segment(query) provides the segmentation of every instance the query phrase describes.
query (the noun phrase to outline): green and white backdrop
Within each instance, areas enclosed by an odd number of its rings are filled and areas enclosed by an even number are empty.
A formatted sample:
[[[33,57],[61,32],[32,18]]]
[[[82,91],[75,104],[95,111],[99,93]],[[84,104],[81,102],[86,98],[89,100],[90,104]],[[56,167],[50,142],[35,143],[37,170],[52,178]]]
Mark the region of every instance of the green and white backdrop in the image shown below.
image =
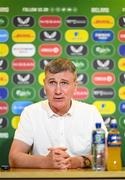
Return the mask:
[[[14,133],[19,121],[20,114],[25,106],[46,98],[43,88],[44,66],[50,61],[58,57],[66,57],[72,60],[77,67],[79,84],[77,91],[74,95],[74,99],[75,99],[89,103],[95,104],[101,113],[107,127],[109,126],[109,123],[112,118],[117,118],[118,125],[122,138],[122,155],[123,165],[125,165],[125,0],[72,0],[26,0],[0,0],[0,165],[8,163],[8,156],[9,150],[13,137]]]

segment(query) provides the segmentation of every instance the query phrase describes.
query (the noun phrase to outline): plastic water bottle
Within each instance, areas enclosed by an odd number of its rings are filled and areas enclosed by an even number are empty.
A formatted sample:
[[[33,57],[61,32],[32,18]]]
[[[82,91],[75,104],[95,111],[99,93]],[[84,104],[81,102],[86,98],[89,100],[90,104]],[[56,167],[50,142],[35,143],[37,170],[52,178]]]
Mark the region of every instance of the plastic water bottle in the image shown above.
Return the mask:
[[[105,170],[105,132],[101,127],[101,123],[96,123],[96,129],[93,131],[92,136],[92,169],[94,170],[101,171]]]
[[[121,154],[121,139],[120,132],[118,130],[117,126],[117,122],[114,118],[111,122],[110,126],[110,130],[108,134],[107,143],[107,170],[110,171],[118,171],[122,169]]]

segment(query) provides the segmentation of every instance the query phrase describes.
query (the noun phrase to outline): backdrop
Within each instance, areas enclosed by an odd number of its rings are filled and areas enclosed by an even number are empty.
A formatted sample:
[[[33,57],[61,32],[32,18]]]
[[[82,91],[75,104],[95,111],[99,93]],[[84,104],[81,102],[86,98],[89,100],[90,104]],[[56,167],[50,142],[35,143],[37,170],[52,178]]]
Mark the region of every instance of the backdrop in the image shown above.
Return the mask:
[[[94,104],[100,111],[107,127],[109,126],[109,123],[112,118],[117,118],[118,125],[122,138],[122,159],[125,166],[125,5],[124,0],[95,0],[71,0],[34,0],[0,0],[0,164],[4,164],[8,163],[8,154],[15,130],[18,124],[20,115],[25,106],[46,98],[43,88],[44,66],[50,61],[60,56],[69,58],[76,65],[78,72],[78,77],[77,79],[79,83],[77,91],[74,95],[74,99]]]

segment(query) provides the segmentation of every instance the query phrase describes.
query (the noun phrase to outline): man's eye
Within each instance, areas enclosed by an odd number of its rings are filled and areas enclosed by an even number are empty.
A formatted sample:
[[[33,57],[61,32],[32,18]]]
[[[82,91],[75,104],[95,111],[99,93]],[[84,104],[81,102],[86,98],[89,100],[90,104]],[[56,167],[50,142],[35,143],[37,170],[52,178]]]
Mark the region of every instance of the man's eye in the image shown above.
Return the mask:
[[[56,82],[54,81],[50,81],[49,84],[52,85],[56,84]]]
[[[62,85],[68,85],[70,83],[66,82],[61,82]]]

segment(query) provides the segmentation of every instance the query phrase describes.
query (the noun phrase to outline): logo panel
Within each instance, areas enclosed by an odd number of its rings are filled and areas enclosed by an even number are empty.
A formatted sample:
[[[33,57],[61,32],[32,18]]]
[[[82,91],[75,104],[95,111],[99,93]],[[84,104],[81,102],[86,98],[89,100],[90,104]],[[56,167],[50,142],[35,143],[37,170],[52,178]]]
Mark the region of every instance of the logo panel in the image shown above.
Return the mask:
[[[113,63],[112,59],[96,59],[95,61],[94,59],[93,66],[96,70],[109,70],[113,69],[114,65],[114,61]]]
[[[32,27],[34,24],[34,18],[30,16],[16,16],[15,18],[14,16],[13,23],[16,27]]]
[[[78,89],[74,92],[73,97],[74,99],[79,100],[87,99],[89,95],[89,92],[87,88],[83,87],[84,88],[81,87],[77,88]]]
[[[75,59],[71,61],[75,64],[75,65],[77,69],[78,72],[83,72],[83,70],[85,70],[88,66],[87,61],[85,59],[79,60],[77,59],[76,61]]]
[[[20,116],[14,116],[11,121],[11,124],[14,129],[17,129],[19,121],[20,121]]]
[[[0,100],[5,99],[8,97],[8,89],[4,87],[2,87],[4,88],[0,87]]]
[[[119,53],[121,56],[125,56],[125,45],[120,45],[119,48]]]
[[[121,116],[123,117],[120,117],[120,122],[119,120],[120,128],[125,129],[125,116]]]
[[[113,114],[116,110],[116,106],[114,102],[112,101],[96,101],[92,104],[96,106],[99,111],[102,115],[108,115]]]
[[[12,103],[12,113],[18,115],[20,115],[23,110],[26,106],[30,105],[33,103],[30,101],[16,101]]]
[[[9,78],[8,74],[4,72],[0,72],[0,86],[4,86],[8,84]]]
[[[113,98],[114,96],[114,89],[110,88],[94,88],[92,93],[94,97],[98,99],[99,98],[105,98],[105,99],[109,98]]]
[[[87,54],[87,47],[84,45],[68,45],[66,50],[68,55],[73,56],[83,56]]]
[[[94,31],[92,35],[93,39],[97,42],[103,42],[101,43],[109,42],[113,40],[113,32],[108,30],[97,30],[95,31]]]
[[[39,46],[39,54],[44,57],[53,57],[60,56],[62,52],[62,47],[58,44],[43,44]]]
[[[67,17],[65,21],[67,25],[67,26],[72,27],[82,27],[82,28],[86,26],[88,22],[87,23],[87,18],[84,16],[70,16],[68,17]]]
[[[121,84],[125,84],[125,73],[121,73],[119,78],[121,83]]]
[[[120,58],[118,62],[118,66],[121,71],[125,71],[125,58]]]
[[[104,15],[95,15],[97,16],[93,16],[91,22],[92,26],[95,28],[113,28],[113,27],[115,23],[114,18],[112,16]]]
[[[125,27],[125,16],[121,16],[119,19],[119,24],[121,27]]]
[[[125,30],[120,30],[118,33],[118,40],[122,42],[125,42]]]
[[[105,73],[107,72],[97,72],[92,75],[92,80],[93,84],[98,85],[108,85],[106,86],[110,85],[113,85],[115,81],[115,75],[113,73],[109,72]]]
[[[9,48],[7,44],[0,44],[0,57],[4,57],[8,55],[9,51]]]
[[[6,59],[0,58],[0,70],[6,70],[7,68],[7,63]]]
[[[40,60],[40,68],[44,70],[45,66],[53,59],[44,59]]]
[[[9,37],[9,34],[7,30],[1,29],[0,32],[0,42],[4,42],[8,41]]]
[[[43,72],[39,74],[38,79],[39,84],[43,86],[44,85],[45,73]]]
[[[112,45],[108,45],[104,44],[106,45],[95,45],[93,48],[93,53],[98,56],[106,56],[113,55],[114,51],[114,47]]]
[[[30,58],[16,58],[18,59],[14,59],[12,62],[12,68],[16,71],[32,71],[35,67],[35,63],[34,59]]]
[[[78,43],[76,42],[81,43],[79,42],[86,43],[84,42],[88,41],[89,35],[87,31],[85,30],[79,30],[75,29],[77,30],[67,30],[65,34],[65,38],[67,42],[74,42]]]
[[[12,94],[14,98],[14,99],[23,100],[27,99],[28,100],[33,99],[35,95],[35,90],[33,88],[27,87],[28,88],[22,87],[17,87],[19,88],[14,88],[12,92]]]
[[[120,87],[118,92],[120,99],[125,100],[125,85],[124,87]]]
[[[14,30],[12,33],[12,40],[15,42],[33,42],[35,40],[36,36],[35,32],[33,30],[29,30],[28,28],[28,30],[24,30],[18,29],[19,30]]]
[[[77,76],[77,81],[79,85],[82,85],[87,83],[88,79],[87,75],[84,73],[78,73]]]
[[[7,17],[3,16],[0,16],[0,27],[3,27],[7,26],[8,22],[8,21]]]
[[[34,56],[36,50],[34,45],[32,44],[14,44],[12,47],[12,54],[17,57],[30,57]]]
[[[13,82],[18,85],[28,85],[33,83],[34,82],[34,78],[33,74],[29,73],[16,73],[18,74],[14,74],[13,77]]]
[[[39,23],[40,27],[45,28],[56,28],[60,27],[62,22],[61,21],[61,17],[59,16],[41,16],[39,20]]]
[[[8,123],[7,118],[4,117],[0,117],[0,129],[8,127],[7,126],[7,121]]]
[[[59,41],[61,37],[61,35],[59,31],[53,30],[45,30],[41,32],[40,35],[40,39],[43,41],[48,42],[52,42]]]
[[[123,102],[120,102],[119,107],[120,112],[125,114],[125,101],[121,101]]]
[[[0,101],[0,115],[3,115],[7,113],[9,109],[8,103],[4,102],[5,101]]]

